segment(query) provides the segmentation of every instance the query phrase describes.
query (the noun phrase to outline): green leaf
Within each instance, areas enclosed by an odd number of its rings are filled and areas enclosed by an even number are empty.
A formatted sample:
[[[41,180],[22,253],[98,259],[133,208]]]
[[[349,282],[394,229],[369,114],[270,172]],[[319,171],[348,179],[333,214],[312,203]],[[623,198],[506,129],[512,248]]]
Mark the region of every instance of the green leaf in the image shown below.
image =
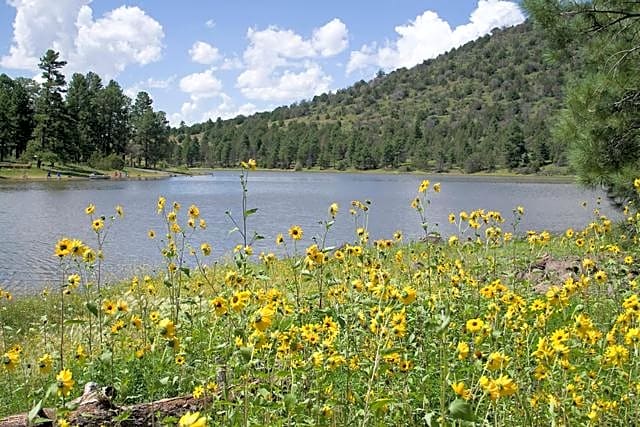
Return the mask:
[[[258,388],[257,394],[261,396],[264,400],[269,400],[270,395],[269,391],[264,388],[260,388],[259,390]]]
[[[252,356],[252,352],[251,348],[245,347],[243,347],[239,349],[240,354],[245,361],[245,362],[249,362],[251,360]]]
[[[45,394],[45,400],[51,396],[52,395],[56,394],[58,390],[57,383],[55,382],[51,384],[50,385]]]
[[[449,325],[451,321],[451,318],[447,315],[442,314],[444,315],[441,315],[441,322],[436,332],[438,334],[442,333],[446,330]]]
[[[394,347],[390,348],[382,349],[380,353],[384,356],[384,355],[388,355],[393,353],[402,352],[404,348],[400,347]]]
[[[284,401],[285,407],[287,411],[291,411],[295,406],[297,400],[295,395],[291,393],[289,393],[284,397]]]
[[[228,233],[228,235],[230,235],[234,233],[239,231],[239,228],[237,227],[235,227],[231,229]]]
[[[435,415],[435,412],[430,412],[426,414],[424,418],[427,425],[427,426],[431,427],[433,426],[432,422]]]
[[[126,421],[130,419],[132,414],[131,410],[125,410],[127,411],[122,411],[120,414],[116,415],[113,419],[113,421],[118,422]]]
[[[159,383],[162,385],[167,385],[169,382],[170,378],[167,376],[168,377],[164,377],[159,380]]]
[[[100,360],[103,362],[107,363],[111,361],[112,359],[113,353],[110,351],[104,351],[100,356]]]
[[[37,417],[42,405],[42,400],[41,400],[29,411],[28,415],[28,419],[30,423],[30,424],[34,422],[32,421]]]
[[[164,282],[163,282],[165,286],[169,288],[173,287],[173,286],[172,282],[168,281],[169,280],[164,280]]]
[[[371,410],[375,412],[376,411],[382,408],[386,405],[393,402],[393,399],[387,398],[383,398],[375,401],[371,404]]]
[[[190,275],[190,269],[187,267],[181,267],[180,269],[188,278],[192,277]]]
[[[572,318],[573,317],[577,314],[583,311],[584,311],[585,307],[583,304],[577,304],[574,309],[572,314]]]
[[[249,217],[251,215],[255,214],[258,210],[258,208],[253,208],[245,211],[244,214],[245,217]]]
[[[87,302],[86,305],[87,310],[92,314],[97,317],[98,315],[98,309],[96,304],[91,302]]]
[[[76,410],[79,406],[79,402],[75,401],[68,401],[64,406],[64,408],[69,410],[72,411]]]
[[[31,425],[37,426],[40,425],[51,425],[52,420],[48,418],[38,416],[31,420]]]
[[[452,418],[459,420],[463,420],[473,422],[476,420],[475,415],[471,406],[468,402],[462,399],[458,398],[452,402],[449,406],[449,412]]]

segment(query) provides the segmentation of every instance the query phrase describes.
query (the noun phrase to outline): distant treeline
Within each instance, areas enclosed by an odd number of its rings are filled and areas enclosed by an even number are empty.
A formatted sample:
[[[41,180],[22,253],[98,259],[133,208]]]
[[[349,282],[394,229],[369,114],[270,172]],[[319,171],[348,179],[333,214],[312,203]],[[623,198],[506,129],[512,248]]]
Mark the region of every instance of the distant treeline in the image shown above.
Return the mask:
[[[132,163],[153,166],[172,157],[174,146],[170,141],[170,129],[163,111],[154,111],[151,98],[146,92],[139,92],[134,102],[124,94],[119,84],[112,79],[105,87],[100,77],[93,72],[73,75],[68,85],[61,70],[66,64],[54,50],[49,50],[42,57],[38,67],[42,70],[42,84],[27,78],[12,79],[4,74],[0,75],[0,161],[10,158],[28,161],[89,163],[97,167],[120,169],[126,160]]]

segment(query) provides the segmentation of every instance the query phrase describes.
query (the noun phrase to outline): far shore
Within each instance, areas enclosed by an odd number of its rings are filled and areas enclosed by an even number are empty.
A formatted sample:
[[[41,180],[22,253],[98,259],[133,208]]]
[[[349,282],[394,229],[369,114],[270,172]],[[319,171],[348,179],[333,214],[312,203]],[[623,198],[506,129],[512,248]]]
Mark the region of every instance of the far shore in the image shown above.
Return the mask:
[[[258,168],[257,171],[264,172],[289,172],[312,173],[365,174],[415,175],[421,176],[438,177],[466,178],[471,179],[497,179],[509,181],[536,182],[547,182],[570,183],[576,182],[576,176],[564,174],[521,174],[505,170],[501,170],[493,172],[484,172],[468,173],[458,170],[453,170],[445,172],[439,172],[419,170],[414,170],[408,171],[397,169],[371,169],[365,170],[350,168],[343,170],[328,168],[323,169],[315,167],[313,168],[305,168],[297,170],[293,169],[278,169]],[[181,175],[206,175],[221,171],[240,170],[239,168],[221,168],[194,168],[182,170],[170,170],[171,173],[177,173]]]
[[[191,176],[206,175],[221,171],[238,170],[238,168],[203,168],[197,167],[193,168],[159,169],[127,168],[123,171],[100,171],[96,170],[92,173],[66,173],[62,170],[59,177],[57,173],[57,167],[39,169],[33,168],[16,169],[8,168],[0,168],[0,182],[38,182],[101,179],[118,180],[149,180],[164,179],[177,176]],[[445,172],[437,172],[417,170],[408,171],[397,169],[373,169],[369,170],[351,169],[341,170],[330,168],[325,169],[315,168],[297,170],[291,169],[257,169],[262,172],[346,173],[365,174],[421,175],[422,176],[462,178],[469,179],[495,179],[512,181],[533,182],[549,182],[568,183],[575,182],[575,175],[520,174],[506,170],[501,170],[493,172],[479,172],[470,174],[457,170]]]

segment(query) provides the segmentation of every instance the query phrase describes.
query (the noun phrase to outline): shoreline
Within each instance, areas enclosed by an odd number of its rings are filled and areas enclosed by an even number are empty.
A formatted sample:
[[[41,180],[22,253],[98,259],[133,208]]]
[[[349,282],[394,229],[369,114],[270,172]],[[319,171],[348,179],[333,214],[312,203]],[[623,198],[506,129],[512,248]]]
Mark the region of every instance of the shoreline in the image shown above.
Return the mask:
[[[179,172],[167,171],[156,171],[144,169],[131,169],[123,171],[105,171],[95,170],[90,173],[82,172],[75,172],[71,173],[60,170],[60,176],[57,176],[58,169],[6,169],[0,168],[0,183],[4,182],[8,183],[25,182],[48,182],[71,181],[97,180],[120,181],[129,181],[148,180],[165,179],[170,177],[179,175]],[[10,170],[13,173],[2,173]],[[48,171],[52,173],[47,177]]]
[[[278,169],[258,168],[257,171],[274,173],[285,172],[352,174],[377,174],[400,175],[414,175],[418,176],[458,178],[473,180],[478,179],[502,180],[518,182],[542,182],[575,183],[576,179],[575,175],[520,174],[508,172],[481,172],[470,174],[458,171],[445,172],[413,171],[405,171],[397,169],[377,169],[365,170],[351,169],[341,170],[329,168],[325,169],[314,168],[298,170],[290,169]],[[178,176],[201,176],[223,171],[230,171],[241,170],[238,168],[195,168],[184,170],[170,169],[164,170],[135,169],[128,172],[128,176],[122,176],[122,172],[118,171],[119,176],[114,175],[114,170],[106,174],[104,170],[98,177],[94,178],[87,174],[79,175],[71,175],[63,173],[61,177],[54,175],[47,177],[44,169],[36,169],[42,172],[37,174],[2,174],[4,169],[0,168],[0,182],[14,183],[19,182],[46,182],[92,180],[93,179],[123,181],[133,181],[165,179]],[[17,169],[5,169],[15,171]],[[142,171],[140,174],[135,171]]]
[[[302,173],[315,173],[320,174],[324,173],[347,174],[410,175],[433,177],[470,178],[471,179],[502,179],[516,182],[520,181],[543,182],[576,183],[576,175],[555,175],[533,174],[521,174],[505,172],[481,172],[470,174],[456,171],[450,172],[432,172],[419,170],[411,171],[404,171],[396,169],[375,169],[365,170],[351,169],[341,170],[328,168],[324,169],[315,168],[296,170],[292,169],[262,168],[257,167],[256,171],[259,172],[277,173],[281,172]],[[169,171],[172,173],[177,173],[184,176],[199,176],[211,174],[216,172],[231,171],[240,171],[240,168],[195,168],[187,172]]]

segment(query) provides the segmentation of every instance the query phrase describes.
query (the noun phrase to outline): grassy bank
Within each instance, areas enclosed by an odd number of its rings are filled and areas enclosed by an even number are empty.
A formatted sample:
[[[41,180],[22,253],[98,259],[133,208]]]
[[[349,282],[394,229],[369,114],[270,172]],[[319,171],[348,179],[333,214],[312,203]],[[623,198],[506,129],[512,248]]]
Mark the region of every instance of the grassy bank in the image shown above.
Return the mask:
[[[150,243],[158,246],[165,259],[165,273],[159,277],[139,277],[111,286],[100,282],[100,251],[109,227],[117,227],[121,209],[112,215],[88,205],[87,222],[96,234],[94,243],[63,240],[51,244],[60,260],[61,285],[37,297],[1,301],[3,365],[0,374],[0,416],[28,410],[42,399],[44,406],[57,407],[62,418],[66,402],[80,395],[83,384],[92,381],[116,387],[118,405],[188,394],[208,399],[201,413],[213,425],[312,425],[420,425],[469,421],[498,425],[603,424],[627,425],[635,422],[640,392],[640,305],[636,278],[639,260],[637,214],[628,211],[629,223],[616,226],[596,211],[589,227],[554,236],[541,230],[527,234],[519,226],[527,207],[503,213],[484,211],[453,213],[450,219],[460,231],[447,241],[403,242],[401,232],[385,240],[369,241],[366,225],[374,212],[366,202],[354,201],[351,206],[330,205],[322,222],[328,235],[335,221],[354,222],[353,242],[340,248],[323,247],[324,235],[313,240],[294,224],[285,225],[277,241],[288,257],[254,253],[251,245],[259,236],[251,231],[252,208],[236,219],[238,244],[228,263],[211,262],[209,244],[191,248],[190,239],[204,227],[207,213],[161,199],[154,208],[166,221],[166,229],[149,231]],[[428,208],[438,200],[440,188],[425,181],[408,203],[429,237]],[[250,173],[243,169],[241,181],[245,207],[250,199]]]
[[[54,166],[44,166],[40,168],[33,167],[15,168],[0,167],[0,180],[23,181],[69,180],[70,179],[90,179],[103,176],[112,179],[155,179],[168,177],[172,174],[170,171],[149,169],[128,167],[118,171],[97,169],[82,165],[58,165]]]

